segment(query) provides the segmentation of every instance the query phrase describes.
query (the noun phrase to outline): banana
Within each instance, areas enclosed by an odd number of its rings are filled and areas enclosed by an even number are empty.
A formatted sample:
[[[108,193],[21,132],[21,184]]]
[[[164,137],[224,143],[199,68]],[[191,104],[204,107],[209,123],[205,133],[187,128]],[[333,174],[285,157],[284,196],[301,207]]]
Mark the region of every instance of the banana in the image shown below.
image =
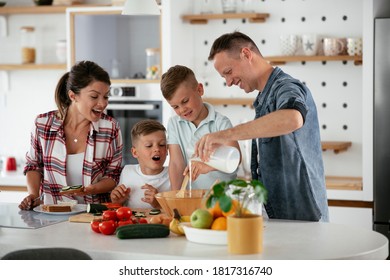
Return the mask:
[[[185,233],[183,232],[179,229],[179,227],[180,221],[177,219],[175,218],[174,217],[170,223],[169,227],[170,231],[178,235],[182,235]]]
[[[174,217],[170,223],[169,227],[172,232],[178,235],[184,235],[185,233],[183,228],[181,224],[179,223],[184,222],[189,222],[190,220],[190,216],[180,216],[180,215],[177,209],[175,207],[174,212]]]

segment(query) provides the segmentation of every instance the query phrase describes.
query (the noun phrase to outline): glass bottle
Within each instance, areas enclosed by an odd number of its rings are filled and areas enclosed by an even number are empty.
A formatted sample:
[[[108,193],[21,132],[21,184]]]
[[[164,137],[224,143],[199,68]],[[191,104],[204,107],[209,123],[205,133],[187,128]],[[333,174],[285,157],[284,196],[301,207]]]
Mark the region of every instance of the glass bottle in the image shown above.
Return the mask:
[[[147,48],[146,51],[146,79],[159,79],[160,73],[160,49],[156,48]]]
[[[22,63],[25,64],[31,63],[35,63],[36,57],[35,36],[35,28],[30,26],[24,26],[20,28],[21,32],[21,51]]]

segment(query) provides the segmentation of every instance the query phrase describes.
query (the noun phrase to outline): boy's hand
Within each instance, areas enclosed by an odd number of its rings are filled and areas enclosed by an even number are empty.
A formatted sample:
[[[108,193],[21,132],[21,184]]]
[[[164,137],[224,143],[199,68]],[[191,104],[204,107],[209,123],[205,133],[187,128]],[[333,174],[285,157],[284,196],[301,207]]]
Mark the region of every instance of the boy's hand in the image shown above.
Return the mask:
[[[160,208],[159,205],[159,204],[155,198],[155,194],[159,193],[158,192],[158,190],[152,186],[148,184],[145,184],[145,185],[141,187],[141,189],[145,189],[144,196],[141,200],[144,202],[148,203],[154,208]]]
[[[110,196],[112,203],[124,204],[123,203],[129,198],[131,190],[131,188],[127,188],[124,184],[120,184],[122,185],[118,185],[111,193]]]
[[[210,172],[210,171],[214,171],[217,170],[204,163],[199,161],[191,161],[191,180],[194,181],[202,174],[206,174]],[[187,166],[184,171],[183,176],[187,175],[189,172],[189,166]]]

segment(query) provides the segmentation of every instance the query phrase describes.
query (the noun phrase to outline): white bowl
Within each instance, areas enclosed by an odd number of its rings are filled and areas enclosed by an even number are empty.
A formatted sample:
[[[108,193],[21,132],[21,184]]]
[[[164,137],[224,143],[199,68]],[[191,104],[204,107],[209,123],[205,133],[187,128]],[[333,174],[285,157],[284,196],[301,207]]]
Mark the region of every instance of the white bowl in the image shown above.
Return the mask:
[[[204,229],[193,228],[189,222],[185,223],[180,223],[183,227],[187,240],[191,241],[192,242],[205,244],[220,245],[227,245],[227,231],[220,230],[216,230]]]

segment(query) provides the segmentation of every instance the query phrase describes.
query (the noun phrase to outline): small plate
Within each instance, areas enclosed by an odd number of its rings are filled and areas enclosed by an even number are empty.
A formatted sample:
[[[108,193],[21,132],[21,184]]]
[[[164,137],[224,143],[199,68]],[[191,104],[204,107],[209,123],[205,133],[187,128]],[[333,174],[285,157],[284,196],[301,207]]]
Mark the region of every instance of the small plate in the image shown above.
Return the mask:
[[[36,206],[33,210],[36,212],[52,215],[70,215],[86,212],[87,208],[87,205],[85,204],[77,204],[73,206],[71,212],[47,212],[42,210],[42,205],[40,205]]]
[[[192,242],[204,244],[221,245],[227,245],[227,231],[217,230],[203,229],[193,228],[189,222],[185,223],[180,223],[183,227],[187,240],[191,241]]]

